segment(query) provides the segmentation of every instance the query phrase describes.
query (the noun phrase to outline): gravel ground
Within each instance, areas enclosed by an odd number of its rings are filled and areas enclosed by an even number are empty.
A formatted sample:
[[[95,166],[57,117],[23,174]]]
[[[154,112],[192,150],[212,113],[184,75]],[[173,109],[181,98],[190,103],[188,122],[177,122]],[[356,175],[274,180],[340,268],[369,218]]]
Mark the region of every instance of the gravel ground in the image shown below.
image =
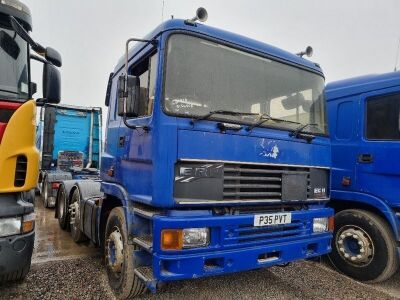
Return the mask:
[[[139,299],[255,299],[396,299],[388,294],[371,286],[356,282],[341,275],[318,263],[310,262],[298,262],[284,268],[276,267],[224,276],[177,282],[169,283],[162,287],[158,294],[154,295],[148,293]],[[105,273],[99,257],[86,257],[88,258],[73,259],[34,264],[25,281],[21,283],[15,283],[0,287],[0,299],[115,299],[109,289]]]

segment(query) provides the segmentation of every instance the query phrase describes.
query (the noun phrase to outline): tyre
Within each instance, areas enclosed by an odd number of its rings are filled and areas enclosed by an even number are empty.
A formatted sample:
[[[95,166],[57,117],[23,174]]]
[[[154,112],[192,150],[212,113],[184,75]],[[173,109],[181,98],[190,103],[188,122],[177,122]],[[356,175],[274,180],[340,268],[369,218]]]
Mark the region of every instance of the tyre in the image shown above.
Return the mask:
[[[341,272],[359,281],[376,282],[380,282],[385,280],[392,276],[397,270],[399,265],[399,260],[396,247],[396,242],[393,236],[391,228],[388,225],[382,218],[371,212],[362,210],[349,209],[340,212],[335,215],[335,226],[334,235],[332,243],[332,251],[328,256],[333,266]]]
[[[49,202],[48,204],[49,196],[50,198],[52,192],[52,188],[51,184],[48,180],[47,176],[46,176],[43,181],[42,184],[42,188],[41,195],[43,202],[44,207],[47,208],[49,207]]]
[[[56,206],[57,217],[59,224],[60,228],[64,230],[69,230],[69,217],[68,206],[69,208],[66,192],[67,194],[64,184],[61,184],[57,193]]]
[[[76,188],[73,193],[71,199],[70,207],[71,211],[70,216],[71,221],[70,224],[70,233],[73,240],[77,243],[82,242],[87,240],[87,238],[84,233],[80,230],[80,204],[79,206],[80,200],[80,193],[78,188]]]
[[[127,226],[124,211],[120,206],[112,210],[108,218],[106,226],[104,251],[106,268],[110,286],[118,299],[125,299],[137,296],[142,294],[145,292],[146,288],[142,281],[134,274],[135,264],[132,253],[138,249],[136,246],[128,244],[128,239]]]

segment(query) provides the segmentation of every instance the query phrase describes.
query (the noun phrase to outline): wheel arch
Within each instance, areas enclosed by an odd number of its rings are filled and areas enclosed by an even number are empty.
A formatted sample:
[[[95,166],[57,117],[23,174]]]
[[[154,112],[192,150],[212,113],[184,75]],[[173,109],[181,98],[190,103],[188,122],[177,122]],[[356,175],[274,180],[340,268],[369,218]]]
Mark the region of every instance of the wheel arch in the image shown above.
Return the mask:
[[[381,217],[389,226],[391,228],[396,240],[396,241],[400,241],[400,227],[396,217],[395,213],[385,202],[378,198],[368,195],[360,193],[356,193],[358,194],[350,199],[338,197],[332,198],[328,205],[330,207],[334,209],[335,213],[341,211],[348,209],[359,209],[369,211]]]
[[[59,198],[59,194],[62,187],[63,188],[65,189],[66,201],[66,205],[69,206],[70,201],[72,194],[71,190],[73,189],[76,183],[76,180],[67,180],[60,182],[60,185],[57,191],[55,206],[56,208],[58,203]],[[58,211],[59,210],[55,209],[55,218],[59,217],[58,216]]]

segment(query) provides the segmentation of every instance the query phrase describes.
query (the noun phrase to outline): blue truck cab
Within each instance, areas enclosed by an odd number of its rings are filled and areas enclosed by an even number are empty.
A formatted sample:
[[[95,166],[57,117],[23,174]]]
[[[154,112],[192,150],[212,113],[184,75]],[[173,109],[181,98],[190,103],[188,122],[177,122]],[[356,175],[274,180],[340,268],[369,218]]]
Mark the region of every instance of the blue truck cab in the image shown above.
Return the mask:
[[[296,260],[317,257],[331,251],[333,209],[328,208],[331,158],[330,143],[327,133],[324,92],[325,87],[323,73],[317,64],[269,45],[235,34],[187,20],[174,19],[162,23],[144,39],[136,43],[118,63],[109,78],[106,99],[108,114],[104,152],[101,158],[101,182],[80,181],[63,183],[63,191],[59,196],[71,213],[68,217],[74,241],[88,238],[103,248],[109,282],[116,296],[122,299],[140,294],[147,288],[155,292],[158,283],[218,275],[283,264]]]
[[[358,280],[374,282],[383,281],[395,273],[398,268],[399,260],[400,222],[400,201],[398,194],[400,179],[400,164],[397,157],[400,151],[400,72],[393,72],[379,75],[370,75],[333,82],[327,85],[326,91],[329,115],[329,128],[332,144],[332,185],[330,206],[336,210],[334,238],[330,258],[337,269]]]
[[[36,136],[36,146],[40,152],[40,171],[38,183],[40,193],[46,207],[54,207],[58,188],[61,181],[71,179],[95,179],[99,177],[98,172],[100,165],[100,159],[102,135],[102,111],[100,107],[89,107],[75,106],[64,104],[46,104],[40,108],[40,116],[37,127]]]

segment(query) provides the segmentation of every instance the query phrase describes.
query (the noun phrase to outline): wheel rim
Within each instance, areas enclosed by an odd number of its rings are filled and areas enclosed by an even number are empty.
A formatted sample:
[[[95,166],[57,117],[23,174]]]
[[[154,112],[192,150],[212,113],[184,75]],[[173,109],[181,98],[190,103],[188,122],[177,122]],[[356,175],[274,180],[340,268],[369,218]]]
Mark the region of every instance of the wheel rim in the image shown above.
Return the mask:
[[[47,201],[48,197],[48,186],[47,182],[45,182],[44,187],[44,200]]]
[[[364,267],[370,264],[374,257],[374,246],[373,242],[371,238],[366,231],[359,227],[354,225],[345,226],[339,230],[336,236],[336,246],[338,250],[339,255],[347,262],[354,266],[359,267]]]
[[[106,242],[107,256],[107,263],[110,270],[117,275],[121,273],[123,265],[124,259],[123,252],[124,254],[124,249],[122,235],[118,227],[114,227],[114,229],[109,236]]]
[[[59,198],[57,202],[58,208],[58,215],[60,219],[63,218],[64,214],[64,198],[65,200],[64,193],[64,192],[61,188]]]
[[[76,231],[79,227],[80,217],[80,213],[79,202],[80,198],[79,193],[76,193],[76,191],[73,195],[70,206],[70,217],[71,231]]]

